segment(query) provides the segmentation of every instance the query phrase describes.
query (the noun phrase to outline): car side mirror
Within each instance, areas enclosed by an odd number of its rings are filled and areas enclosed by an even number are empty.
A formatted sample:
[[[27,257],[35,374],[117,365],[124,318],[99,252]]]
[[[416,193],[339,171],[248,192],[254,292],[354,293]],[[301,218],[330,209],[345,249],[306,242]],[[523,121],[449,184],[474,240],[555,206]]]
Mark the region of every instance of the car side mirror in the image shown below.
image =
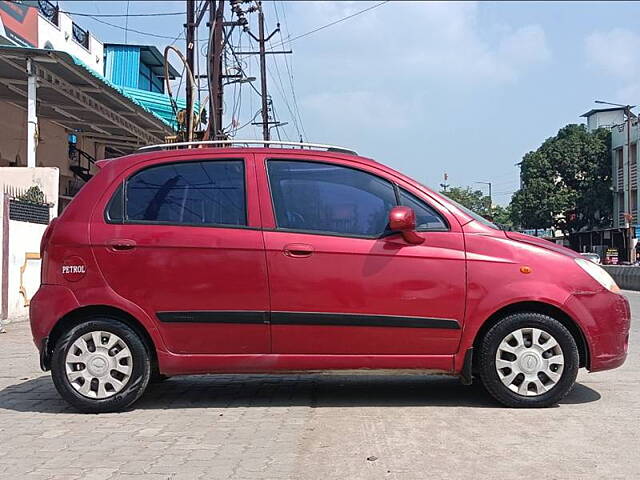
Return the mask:
[[[405,206],[397,206],[392,208],[389,214],[389,225],[392,231],[401,233],[406,242],[412,244],[420,244],[424,242],[424,238],[416,232],[416,218],[414,210],[412,208]]]

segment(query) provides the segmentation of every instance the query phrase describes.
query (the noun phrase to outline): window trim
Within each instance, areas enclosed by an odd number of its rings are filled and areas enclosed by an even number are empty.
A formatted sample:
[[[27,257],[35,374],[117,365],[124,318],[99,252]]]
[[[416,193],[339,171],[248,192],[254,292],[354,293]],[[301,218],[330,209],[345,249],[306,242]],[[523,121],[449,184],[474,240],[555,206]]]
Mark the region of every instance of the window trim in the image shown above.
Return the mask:
[[[123,224],[125,215],[124,189],[125,183],[125,179],[122,179],[119,186],[113,191],[105,207],[103,216],[106,223],[111,224]],[[120,220],[110,218],[109,212],[115,200],[119,193],[121,193],[121,205],[120,212],[122,217]]]
[[[220,228],[227,228],[249,230],[259,230],[259,228],[249,225],[249,204],[248,200],[247,167],[246,158],[217,158],[215,159],[199,159],[172,160],[167,162],[155,163],[143,167],[133,172],[121,181],[121,185],[113,191],[110,198],[105,207],[103,214],[104,219],[107,224],[128,225],[153,225],[166,226],[189,227]],[[130,179],[136,175],[146,170],[156,167],[179,164],[207,163],[210,162],[240,162],[242,165],[242,175],[244,187],[244,225],[212,223],[179,223],[166,221],[148,220],[129,220],[126,215],[127,195],[126,186]],[[120,187],[122,190],[122,197],[123,201],[122,208],[122,221],[110,220],[108,213],[109,209]]]
[[[400,195],[401,191],[403,191],[415,198],[421,202],[426,204],[430,209],[434,211],[436,215],[440,218],[445,226],[444,228],[416,228],[415,232],[447,232],[451,231],[451,226],[447,218],[443,215],[435,208],[418,196],[394,182],[394,186],[396,187],[396,199],[398,206],[402,206],[400,199]]]
[[[266,175],[269,192],[271,206],[275,228],[271,229],[263,229],[266,231],[272,231],[290,233],[297,233],[345,238],[349,238],[373,240],[379,240],[394,235],[399,234],[399,232],[386,229],[381,235],[361,235],[333,232],[328,232],[316,230],[295,229],[278,226],[278,222],[269,170],[269,161],[279,161],[309,163],[315,163],[340,167],[353,170],[373,176],[391,185],[394,191],[396,206],[401,206],[399,194],[399,189],[403,190],[423,201],[422,199],[394,181],[381,176],[375,173],[359,168],[329,161],[321,161],[308,158],[303,159],[299,158],[294,159],[279,157],[265,157],[264,169]],[[425,203],[431,208],[441,217],[447,228],[443,229],[421,229],[415,231],[422,232],[449,232],[451,229],[448,220],[436,209],[426,202]]]

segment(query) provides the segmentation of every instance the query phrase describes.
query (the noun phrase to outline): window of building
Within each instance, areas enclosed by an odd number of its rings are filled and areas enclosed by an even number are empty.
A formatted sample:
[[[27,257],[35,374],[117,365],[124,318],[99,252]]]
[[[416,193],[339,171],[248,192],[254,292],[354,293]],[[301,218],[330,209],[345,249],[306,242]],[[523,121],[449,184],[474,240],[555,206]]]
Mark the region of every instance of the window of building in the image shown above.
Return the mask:
[[[620,148],[615,151],[616,155],[617,163],[617,168],[622,170],[624,163],[623,149],[621,148]]]
[[[141,63],[139,71],[138,88],[149,91],[160,93],[164,93],[164,87],[162,79],[156,75],[152,72],[148,65]]]
[[[179,225],[246,225],[246,213],[244,165],[242,160],[227,160],[223,161],[208,161],[165,164],[144,169],[127,180],[124,189],[124,221],[128,223],[157,223]],[[107,219],[118,222],[118,191],[107,209]]]
[[[272,160],[268,162],[268,172],[276,218],[278,228],[363,237],[378,237],[388,231],[388,213],[396,204],[395,191],[391,183],[376,176],[357,170],[336,165],[312,162]]]

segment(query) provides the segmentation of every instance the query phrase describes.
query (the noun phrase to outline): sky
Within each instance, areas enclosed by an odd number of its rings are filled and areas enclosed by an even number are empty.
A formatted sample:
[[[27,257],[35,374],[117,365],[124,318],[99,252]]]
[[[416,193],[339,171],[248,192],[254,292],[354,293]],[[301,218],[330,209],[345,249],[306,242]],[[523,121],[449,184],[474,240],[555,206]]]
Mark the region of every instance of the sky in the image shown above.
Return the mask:
[[[389,2],[350,19],[281,46],[277,44],[381,2],[264,1],[264,8],[269,29],[280,20],[283,34],[272,39],[274,48],[291,48],[294,54],[269,56],[269,86],[278,119],[289,124],[279,130],[282,139],[297,140],[299,130],[308,141],[346,146],[399,170],[433,188],[438,188],[446,171],[449,185],[487,189],[477,182],[493,182],[494,203],[506,204],[519,185],[519,160],[566,124],[584,122],[579,116],[595,106],[596,99],[626,104],[640,103],[640,2]],[[59,1],[63,10],[91,14],[117,14],[128,13],[183,12],[185,1]],[[259,96],[247,84],[225,89],[226,120],[246,124],[259,109]],[[184,16],[128,17],[128,28],[173,38],[183,34]],[[75,21],[105,42],[125,42],[125,18],[98,18],[122,28],[106,25],[88,16],[75,16]],[[127,42],[157,45],[161,50],[173,40],[127,32]],[[235,138],[260,138],[260,131],[249,124],[237,133]],[[258,76],[257,60],[254,56],[243,65],[249,76]],[[233,35],[233,43],[251,49],[246,35]],[[256,32],[255,14],[250,16],[252,30]],[[184,39],[174,43],[184,51]],[[174,56],[172,62],[181,71],[180,63]]]

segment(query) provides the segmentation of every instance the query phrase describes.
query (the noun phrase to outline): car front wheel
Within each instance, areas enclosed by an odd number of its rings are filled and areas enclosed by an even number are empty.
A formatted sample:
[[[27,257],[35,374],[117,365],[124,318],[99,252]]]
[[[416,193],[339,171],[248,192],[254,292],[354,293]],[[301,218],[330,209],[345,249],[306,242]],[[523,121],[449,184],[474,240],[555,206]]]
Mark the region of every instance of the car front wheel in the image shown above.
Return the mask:
[[[147,349],[137,333],[123,323],[114,319],[101,317],[91,319],[69,330],[56,342],[52,359],[52,377],[57,390],[68,402],[83,412],[94,413],[119,411],[129,406],[141,396],[149,382],[151,371],[150,359]]]
[[[504,405],[512,407],[547,407],[558,403],[573,388],[579,366],[579,357],[576,343],[572,335],[563,324],[551,317],[536,313],[517,313],[508,316],[501,320],[488,331],[481,343],[479,365],[481,381],[492,396]]]

